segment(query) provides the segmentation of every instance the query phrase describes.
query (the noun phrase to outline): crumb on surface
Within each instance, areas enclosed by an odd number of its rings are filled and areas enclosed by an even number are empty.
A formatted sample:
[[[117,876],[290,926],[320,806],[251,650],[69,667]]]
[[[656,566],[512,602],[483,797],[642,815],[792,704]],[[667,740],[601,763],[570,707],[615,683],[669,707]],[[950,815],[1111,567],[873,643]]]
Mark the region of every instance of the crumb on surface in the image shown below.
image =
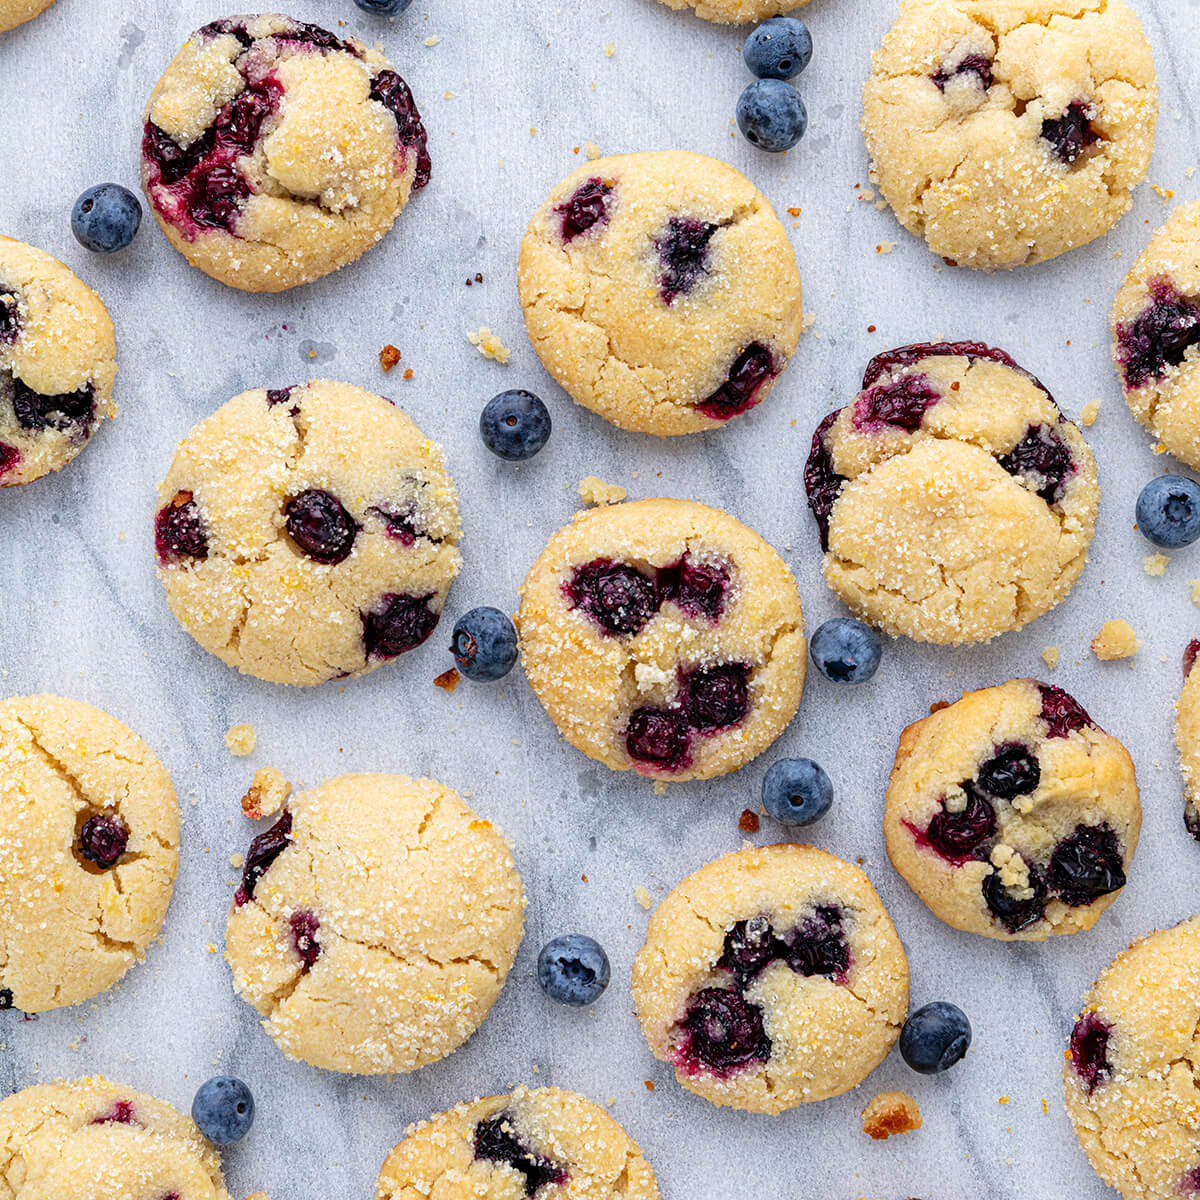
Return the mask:
[[[379,355],[380,366],[385,373],[390,371],[400,360],[402,356],[400,350],[392,344],[387,344],[380,350]]]
[[[882,241],[876,245],[876,253],[881,255],[889,253],[893,251],[897,243],[893,241]]]
[[[1155,577],[1162,577],[1171,558],[1164,553],[1155,553],[1143,557],[1143,569],[1146,574]]]
[[[594,475],[588,475],[578,483],[578,494],[586,505],[593,506],[613,504],[624,500],[627,495],[626,489],[618,485],[608,483]]]
[[[507,364],[511,356],[511,351],[505,346],[497,335],[493,334],[489,327],[482,326],[476,331],[469,331],[467,335],[472,344],[476,347],[483,356],[497,362],[502,365]]]
[[[232,855],[229,860],[232,868],[240,870],[244,865],[244,855],[240,852],[239,852]]]
[[[597,144],[590,140],[585,143],[585,150],[586,156],[589,161],[594,161],[602,157],[602,152]]]
[[[461,677],[456,667],[452,667],[437,676],[434,680],[434,685],[448,693],[452,693],[458,685]]]
[[[1190,580],[1188,582],[1191,591],[1191,600],[1200,607],[1200,579]]]
[[[907,1133],[922,1127],[923,1122],[917,1102],[909,1095],[900,1091],[881,1092],[870,1100],[861,1113],[863,1131],[875,1140],[885,1140],[894,1134]]]
[[[257,734],[253,725],[246,723],[241,723],[232,727],[226,732],[224,740],[227,748],[232,755],[240,757],[248,755],[253,752],[257,743]]]
[[[1042,650],[1040,656],[1049,669],[1053,669],[1057,667],[1060,659],[1060,647],[1056,645],[1047,645]]]
[[[1107,661],[1133,657],[1143,643],[1136,635],[1131,625],[1123,619],[1114,619],[1106,622],[1091,643],[1091,649],[1098,660]]]
[[[738,823],[738,827],[742,832],[749,833],[759,832],[760,826],[760,820],[757,814],[750,809],[744,809],[741,814]]]
[[[1094,399],[1084,405],[1081,411],[1081,422],[1084,426],[1089,427],[1095,423],[1099,414],[1100,406],[1100,400]]]
[[[802,333],[807,333],[812,326],[815,320],[815,313],[811,311],[804,311],[802,314],[801,329]]]
[[[634,890],[634,895],[637,902],[641,908],[648,911],[652,906],[652,899],[648,890],[643,885],[638,885]]]
[[[263,767],[256,772],[252,783],[242,800],[242,808],[245,815],[254,820],[279,811],[292,791],[291,785],[284,777],[279,769],[272,767]]]

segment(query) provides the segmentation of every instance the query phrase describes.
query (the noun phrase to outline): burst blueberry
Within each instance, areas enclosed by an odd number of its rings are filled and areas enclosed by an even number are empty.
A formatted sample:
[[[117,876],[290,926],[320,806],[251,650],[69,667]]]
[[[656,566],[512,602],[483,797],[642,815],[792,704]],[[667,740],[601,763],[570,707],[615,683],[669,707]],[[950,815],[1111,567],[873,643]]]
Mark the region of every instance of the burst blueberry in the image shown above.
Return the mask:
[[[806,25],[796,18],[775,17],[765,21],[750,34],[743,47],[743,58],[749,70],[758,77],[785,80],[793,78],[803,72],[811,60],[813,49],[812,38]]]
[[[75,202],[71,216],[72,232],[79,243],[89,250],[101,253],[111,253],[126,248],[132,241],[139,228],[142,212],[140,202],[133,193],[119,184],[106,183],[88,188]]]
[[[833,787],[828,775],[820,765],[808,758],[785,758],[777,761],[768,769],[762,783],[762,804],[768,814],[783,824],[792,825],[808,825],[822,818],[831,807],[833,799]]]
[[[468,611],[455,625],[450,648],[459,669],[466,677],[475,681],[492,681],[502,678],[512,669],[518,654],[517,635],[512,622],[506,614],[493,607],[481,606]]]
[[[951,1002],[936,1001],[920,1008],[910,1015],[903,1026],[900,1037],[900,1050],[905,1062],[914,1070],[923,1074],[935,1074],[946,1070],[958,1062],[965,1054],[971,1042],[971,1025],[964,1012]]]
[[[807,125],[807,112],[799,95],[791,85],[781,79],[756,79],[744,89],[737,103],[736,117],[739,128],[748,141],[759,149],[774,153],[786,151],[796,144],[804,135]]]
[[[1200,538],[1200,486],[1185,476],[1163,475],[1154,478],[1143,488],[1136,503],[1136,517],[1139,531],[1155,545],[1168,549],[1177,549],[1191,544]]]
[[[608,986],[611,975],[609,960],[603,948],[592,938],[579,934],[570,934],[557,937],[545,945],[539,954],[537,968],[539,981],[547,996],[559,1004],[575,1007],[582,1007],[594,1003]]]
[[[214,1145],[224,1146],[243,1140],[253,1124],[255,1107],[252,1094],[248,1086],[238,1078],[228,1075],[212,1077],[198,1089],[192,1104],[192,1118],[202,1134]]]
[[[862,684],[874,676],[880,664],[882,648],[881,640],[875,631],[861,621],[845,617],[832,619],[822,624],[813,635],[809,647],[812,660],[820,672],[834,683]]]
[[[552,426],[550,414],[544,402],[534,394],[523,390],[510,390],[493,397],[484,408],[480,418],[480,434],[485,445],[493,454],[508,461],[525,461],[540,452],[550,437]]]

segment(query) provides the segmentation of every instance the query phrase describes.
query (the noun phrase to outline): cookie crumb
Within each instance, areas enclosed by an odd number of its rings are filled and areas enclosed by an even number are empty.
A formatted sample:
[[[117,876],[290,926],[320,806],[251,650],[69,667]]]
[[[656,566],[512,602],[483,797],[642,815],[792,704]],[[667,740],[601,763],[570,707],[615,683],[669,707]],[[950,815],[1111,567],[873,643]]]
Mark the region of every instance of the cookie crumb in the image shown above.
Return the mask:
[[[811,311],[806,311],[802,313],[801,330],[802,333],[807,333],[812,326],[815,320],[815,314]]]
[[[424,38],[424,45],[431,48],[439,44],[441,40],[440,36],[434,35]]]
[[[229,860],[232,868],[239,870],[244,866],[244,855],[240,852],[232,855]]]
[[[664,780],[655,780],[653,787],[653,794],[657,796],[666,795],[668,788],[668,783]]]
[[[470,341],[479,351],[483,356],[503,365],[507,364],[511,356],[511,351],[505,346],[497,335],[493,334],[489,327],[483,325],[476,331],[469,331],[467,335]]]
[[[885,1140],[895,1134],[908,1133],[922,1127],[923,1122],[916,1100],[902,1091],[881,1092],[873,1098],[862,1111],[862,1128],[872,1139]]]
[[[253,752],[257,743],[257,734],[253,724],[243,723],[231,727],[227,732],[224,739],[228,750],[232,755],[240,757],[246,756]]]
[[[655,1091],[655,1086],[654,1082],[650,1080],[646,1080],[645,1085],[646,1089],[651,1092]]]
[[[588,506],[597,506],[618,503],[626,498],[627,490],[619,485],[607,483],[594,475],[589,475],[580,481],[578,485],[578,494]]]
[[[634,895],[637,902],[642,909],[648,911],[652,906],[652,899],[648,890],[643,885],[638,885],[634,890]]]
[[[802,214],[802,209],[799,207],[790,207],[786,209],[787,214],[793,217],[797,217]]]
[[[758,832],[760,828],[760,820],[757,814],[749,809],[744,809],[741,814],[738,824],[738,828],[743,832],[752,833]]]
[[[380,350],[379,355],[380,366],[385,373],[390,371],[400,360],[402,356],[400,350],[392,344],[387,344]]]
[[[1060,647],[1056,645],[1047,645],[1042,650],[1040,656],[1049,669],[1055,669],[1059,663],[1060,657]]]
[[[1100,400],[1094,399],[1084,405],[1081,411],[1081,423],[1086,427],[1092,426],[1098,418],[1100,407]]]
[[[894,249],[897,243],[892,241],[884,241],[876,245],[876,253],[881,255],[891,253]]]
[[[1160,553],[1154,553],[1143,558],[1143,569],[1148,576],[1159,577],[1163,575],[1170,560],[1170,556]]]
[[[1091,648],[1096,658],[1103,661],[1134,657],[1144,640],[1138,639],[1131,625],[1123,619],[1114,619],[1106,622],[1091,643]]]
[[[1189,580],[1188,583],[1191,590],[1191,599],[1196,605],[1200,606],[1200,579],[1196,580]]]
[[[615,42],[611,42],[606,45],[605,50],[606,57],[613,57],[616,50]]]
[[[460,675],[456,667],[452,667],[440,674],[434,680],[434,685],[448,693],[452,693],[458,685],[460,679]]]
[[[279,811],[292,791],[291,785],[277,768],[265,767],[256,771],[252,784],[241,801],[244,814],[251,819],[256,820]]]
[[[407,381],[413,378],[414,373],[412,368],[406,368],[403,374],[403,378]]]

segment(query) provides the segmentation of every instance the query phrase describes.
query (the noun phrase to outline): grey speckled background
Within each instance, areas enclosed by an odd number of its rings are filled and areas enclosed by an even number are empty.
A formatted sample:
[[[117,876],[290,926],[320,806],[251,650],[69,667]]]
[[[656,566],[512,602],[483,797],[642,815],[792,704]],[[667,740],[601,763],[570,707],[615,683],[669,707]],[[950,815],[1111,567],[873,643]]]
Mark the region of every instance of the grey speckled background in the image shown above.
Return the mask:
[[[1200,910],[1200,849],[1185,836],[1170,728],[1182,647],[1200,624],[1186,581],[1200,575],[1200,546],[1176,555],[1163,578],[1146,577],[1131,513],[1140,484],[1167,465],[1126,411],[1108,359],[1106,313],[1120,278],[1167,208],[1147,185],[1112,236],[1047,265],[993,278],[947,268],[854,191],[867,177],[857,115],[870,52],[894,17],[891,0],[817,0],[805,10],[818,50],[800,85],[812,117],[808,138],[786,158],[764,157],[731,133],[733,105],[745,81],[738,30],[713,27],[649,1],[420,0],[394,25],[363,16],[346,0],[297,0],[294,15],[380,39],[418,97],[429,130],[435,177],[379,247],[336,275],[276,298],[237,294],[187,267],[149,220],[130,252],[103,262],[74,244],[67,220],[76,193],[100,179],[135,185],[140,112],[151,85],[191,29],[224,13],[212,0],[60,0],[42,18],[0,39],[0,229],[60,256],[103,295],[118,325],[120,416],[63,475],[0,496],[0,655],[6,694],[50,690],[98,703],[146,737],[174,775],[185,812],[182,867],[163,942],[108,996],[31,1022],[4,1018],[0,1089],[97,1070],[187,1107],[196,1084],[220,1067],[242,1074],[257,1091],[259,1123],[226,1161],[232,1190],[268,1189],[276,1200],[370,1197],[378,1164],[408,1121],[515,1081],[554,1082],[606,1100],[646,1148],[668,1199],[926,1197],[930,1200],[1098,1200],[1106,1194],[1077,1149],[1059,1099],[1063,1040],[1083,989],[1131,937]],[[942,336],[992,340],[1042,377],[1070,415],[1098,397],[1102,416],[1088,434],[1100,464],[1105,504],[1091,564],[1067,603],[1026,630],[973,650],[933,650],[898,642],[870,687],[839,691],[813,672],[799,716],[773,753],[734,776],[653,796],[650,783],[600,769],[561,742],[521,677],[445,695],[431,681],[448,663],[446,625],[422,649],[364,680],[302,693],[241,678],[199,650],[171,619],[152,568],[153,489],[183,433],[238,390],[325,374],[390,393],[446,448],[463,500],[465,567],[447,612],[485,601],[511,607],[526,566],[575,507],[574,483],[592,471],[641,495],[691,496],[730,510],[779,546],[796,571],[811,628],[840,610],[820,579],[817,541],[799,481],[812,429],[826,410],[849,399],[869,355],[898,343]],[[233,993],[221,952],[223,920],[235,874],[228,861],[253,835],[236,803],[256,766],[272,763],[303,783],[355,769],[427,773],[463,790],[513,837],[530,898],[526,941],[502,999],[480,1032],[456,1055],[413,1076],[374,1080],[342,1078],[285,1061]],[[972,1016],[976,1043],[966,1062],[939,1079],[915,1077],[894,1054],[859,1092],[772,1119],[718,1110],[682,1091],[644,1047],[628,995],[630,965],[648,919],[632,897],[639,883],[658,898],[684,874],[741,841],[736,824],[775,752],[814,755],[830,769],[839,799],[813,840],[844,857],[862,856],[910,951],[914,1003],[951,997]],[[571,403],[544,375],[523,334],[513,281],[518,241],[529,214],[590,138],[606,151],[683,147],[730,159],[786,210],[815,324],[769,401],[722,432],[665,442],[619,432]],[[962,690],[1044,670],[1039,651],[1059,643],[1063,661],[1053,675],[1133,751],[1143,789],[1145,832],[1126,892],[1090,933],[1043,946],[1010,947],[952,932],[929,915],[887,864],[880,829],[881,794],[900,726]],[[1195,199],[1200,61],[1192,52],[1198,0],[1140,0],[1162,80],[1162,115],[1150,182]],[[591,1011],[563,1011],[544,1001],[531,970],[540,943],[573,928],[601,938],[615,965],[611,990]],[[490,394],[527,385],[547,397],[557,426],[547,452],[520,470],[491,459],[476,438],[477,411]],[[859,1132],[858,1111],[876,1089],[910,1089],[926,1116],[918,1135],[875,1145]],[[1105,618],[1128,616],[1146,641],[1135,666],[1091,662],[1086,643]],[[464,334],[487,323],[515,350],[507,369],[481,359]],[[239,720],[257,725],[260,747],[250,760],[230,758],[221,736]],[[401,348],[414,380],[381,375],[375,354],[389,340]],[[758,842],[781,835],[766,821]]]

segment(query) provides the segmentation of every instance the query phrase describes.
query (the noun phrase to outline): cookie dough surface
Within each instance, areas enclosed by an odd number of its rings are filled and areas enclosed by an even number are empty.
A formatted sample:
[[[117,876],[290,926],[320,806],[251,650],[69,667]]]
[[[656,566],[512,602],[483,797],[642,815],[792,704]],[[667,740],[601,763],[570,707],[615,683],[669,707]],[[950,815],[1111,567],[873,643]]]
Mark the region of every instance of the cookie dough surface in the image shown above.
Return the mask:
[[[79,1003],[108,989],[142,956],[161,928],[172,893],[178,858],[180,816],[171,779],[151,750],[125,726],[99,709],[78,701],[47,695],[12,698],[0,704],[0,1007],[36,1012]]]
[[[970,644],[1019,628],[1061,602],[1084,567],[1097,518],[1099,489],[1094,459],[1078,427],[1063,416],[1045,387],[1003,352],[978,343],[908,345],[877,356],[869,363],[858,399],[824,419],[815,433],[804,482],[821,538],[826,582],[858,617],[892,634],[940,644]]]
[[[669,7],[677,10],[692,9],[697,17],[719,23],[745,23],[762,21],[767,18],[792,12],[809,0],[661,0]]]
[[[367,672],[423,642],[434,630],[460,563],[458,498],[440,451],[401,410],[387,400],[347,384],[320,380],[279,390],[252,389],[231,400],[187,435],[160,487],[155,529],[159,571],[172,612],[199,644],[238,670],[272,682],[307,685]]]
[[[665,436],[716,428],[762,400],[795,351],[802,324],[800,277],[791,245],[769,202],[739,171],[717,160],[692,153],[672,151],[613,156],[586,164],[561,182],[534,216],[522,241],[517,279],[527,330],[542,363],[573,399],[624,429]]]
[[[405,1138],[389,1154],[378,1177],[376,1200],[515,1200],[535,1195],[541,1200],[570,1196],[582,1200],[658,1200],[660,1193],[652,1171],[635,1142],[603,1110],[580,1095],[555,1088],[518,1088],[511,1093],[463,1103],[406,1130]]]
[[[1152,932],[1118,955],[1087,994],[1069,1042],[1064,1069],[1066,1110],[1088,1160],[1102,1179],[1128,1200],[1171,1200],[1194,1195],[1200,1187],[1200,1092],[1192,1064],[1200,1031],[1200,918],[1193,918],[1169,929]]]
[[[778,554],[757,534],[722,511],[684,500],[648,499],[583,511],[552,537],[524,580],[518,623],[523,667],[534,690],[564,737],[579,750],[612,768],[677,780],[710,778],[738,768],[768,747],[781,734],[797,710],[803,690],[807,657],[801,606],[793,576]]]
[[[1029,678],[972,692],[903,730],[886,797],[884,824],[888,855],[899,873],[938,918],[955,928],[997,939],[1035,940],[1089,929],[1120,892],[1137,846],[1142,811],[1133,764],[1123,745],[1098,727],[1069,694]]]
[[[37,16],[51,5],[54,0],[0,0],[0,33],[10,30]]]
[[[1175,736],[1183,780],[1185,805],[1185,826],[1194,838],[1200,841],[1200,672],[1194,670],[1197,653],[1200,649],[1200,640],[1192,640],[1186,649],[1183,657],[1184,682],[1180,697],[1176,705]]]
[[[477,816],[454,791],[430,780],[378,774],[346,775],[291,797],[274,825],[252,843],[226,926],[226,956],[232,967],[236,990],[261,1013],[265,1029],[287,1055],[326,1069],[359,1074],[404,1073],[447,1056],[473,1033],[497,999],[522,937],[524,895],[507,841],[491,823]]]
[[[218,1156],[193,1123],[165,1102],[96,1077],[31,1086],[0,1101],[0,1177],[8,1200],[132,1200],[228,1200]]]
[[[155,218],[169,240],[193,265],[227,285],[251,291],[278,291],[314,280],[357,258],[388,231],[413,191],[428,182],[430,171],[425,132],[409,88],[383,55],[359,42],[279,14],[227,18],[209,23],[190,37],[151,93],[145,115],[141,164],[142,183]]]
[[[66,465],[84,448],[104,417],[113,414],[112,395],[117,366],[113,323],[101,299],[61,262],[35,248],[0,235],[0,487],[26,484]]]
[[[712,861],[679,884],[655,911],[633,969],[633,994],[639,1020],[654,1056],[673,1065],[680,1084],[714,1103],[756,1112],[773,1113],[840,1094],[856,1086],[881,1063],[898,1037],[908,1008],[908,966],[897,932],[867,876],[858,868],[814,847],[794,843],[747,848]]]
[[[1102,235],[1131,207],[1131,190],[1145,178],[1154,143],[1158,98],[1154,61],[1137,17],[1122,0],[1086,0],[1074,6],[1058,0],[905,0],[897,21],[874,56],[872,73],[864,89],[863,127],[875,182],[905,229],[925,238],[932,251],[963,266],[997,269],[1044,261]]]
[[[1147,427],[1174,457],[1193,467],[1200,467],[1200,201],[1176,207],[1165,225],[1154,233],[1116,295],[1110,319],[1114,359],[1129,408],[1140,423]]]

